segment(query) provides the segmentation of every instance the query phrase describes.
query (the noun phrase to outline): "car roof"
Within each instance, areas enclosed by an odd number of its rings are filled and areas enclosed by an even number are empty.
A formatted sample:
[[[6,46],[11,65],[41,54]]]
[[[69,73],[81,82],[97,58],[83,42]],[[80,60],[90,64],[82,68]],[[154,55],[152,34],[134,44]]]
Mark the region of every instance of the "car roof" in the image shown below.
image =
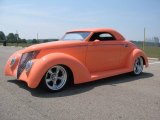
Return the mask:
[[[66,33],[73,32],[108,32],[113,34],[116,38],[117,39],[121,40],[125,40],[125,39],[120,33],[115,30],[111,28],[88,28],[84,29],[81,29],[73,30]]]
[[[112,31],[116,31],[114,29],[108,28],[87,28],[83,29],[78,29],[70,31],[68,32],[84,32],[82,31],[91,32],[105,32],[109,31],[107,32]]]

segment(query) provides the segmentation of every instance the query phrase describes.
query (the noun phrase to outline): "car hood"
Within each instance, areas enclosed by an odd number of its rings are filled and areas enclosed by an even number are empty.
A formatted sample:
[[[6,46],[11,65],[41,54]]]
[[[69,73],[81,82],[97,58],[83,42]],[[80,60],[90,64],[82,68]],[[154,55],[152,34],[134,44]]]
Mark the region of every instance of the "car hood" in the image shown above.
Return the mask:
[[[78,46],[83,44],[86,42],[78,41],[55,41],[53,42],[43,43],[30,46],[26,48],[25,48],[24,52],[36,51],[40,50],[49,49],[62,48],[66,47],[64,48],[69,47]]]

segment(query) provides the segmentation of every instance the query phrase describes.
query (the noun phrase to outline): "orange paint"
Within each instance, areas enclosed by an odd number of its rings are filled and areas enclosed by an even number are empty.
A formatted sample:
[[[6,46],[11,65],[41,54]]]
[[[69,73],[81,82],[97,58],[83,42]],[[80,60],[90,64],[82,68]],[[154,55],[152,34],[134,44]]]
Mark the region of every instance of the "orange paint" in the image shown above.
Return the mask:
[[[148,68],[148,62],[147,58],[144,53],[144,52],[137,48],[134,44],[130,42],[125,40],[125,39],[121,34],[116,31],[112,29],[95,29],[88,29],[74,30],[67,33],[74,32],[90,32],[89,36],[83,41],[78,40],[74,41],[59,41],[40,44],[31,46],[15,53],[10,57],[6,64],[4,72],[8,76],[17,76],[18,63],[22,54],[34,51],[39,51],[38,55],[33,60],[33,64],[31,70],[27,73],[25,69],[23,70],[18,79],[26,82],[30,88],[36,88],[39,84],[48,69],[58,64],[64,65],[70,68],[73,74],[74,79],[74,83],[77,84],[91,81],[120,74],[121,74],[133,71],[133,66],[136,58],[141,56],[144,60],[144,65]],[[115,40],[111,40],[103,41],[98,40],[90,41],[90,39],[94,33],[98,32],[109,33],[115,37]],[[16,57],[16,62],[13,67],[10,67],[10,62],[13,57]]]

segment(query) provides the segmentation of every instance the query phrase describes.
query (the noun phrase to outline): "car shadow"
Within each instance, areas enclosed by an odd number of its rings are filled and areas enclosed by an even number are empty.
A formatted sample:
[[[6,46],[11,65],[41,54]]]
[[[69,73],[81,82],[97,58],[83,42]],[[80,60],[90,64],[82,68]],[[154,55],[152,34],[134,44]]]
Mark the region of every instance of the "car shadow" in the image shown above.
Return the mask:
[[[29,88],[25,82],[17,80],[8,80],[8,82],[16,84],[21,88],[22,88],[30,92],[31,94],[32,95],[36,97],[47,98],[59,97],[70,96],[80,94],[86,92],[95,88],[96,87],[98,87],[104,85],[108,85],[115,86],[121,83],[131,82],[137,80],[144,80],[145,78],[149,78],[155,76],[151,73],[146,73],[146,72],[144,73],[139,76],[133,76],[129,74],[124,74],[112,77],[106,78],[99,80],[91,82],[81,84],[77,85],[72,85],[68,86],[65,90],[59,92],[51,93],[48,92],[44,90],[39,87],[35,89],[33,89]]]

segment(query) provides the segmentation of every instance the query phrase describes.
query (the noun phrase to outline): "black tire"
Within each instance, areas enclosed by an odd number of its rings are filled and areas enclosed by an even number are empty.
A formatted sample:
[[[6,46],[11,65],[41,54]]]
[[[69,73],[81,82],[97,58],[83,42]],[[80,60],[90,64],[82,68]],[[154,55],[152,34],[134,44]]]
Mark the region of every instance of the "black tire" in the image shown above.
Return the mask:
[[[69,80],[71,77],[71,76],[70,72],[68,68],[62,65],[58,65],[54,66],[49,69],[48,70],[44,76],[40,84],[40,87],[47,90],[47,91],[52,92],[57,92],[63,90],[68,85],[69,81]]]

